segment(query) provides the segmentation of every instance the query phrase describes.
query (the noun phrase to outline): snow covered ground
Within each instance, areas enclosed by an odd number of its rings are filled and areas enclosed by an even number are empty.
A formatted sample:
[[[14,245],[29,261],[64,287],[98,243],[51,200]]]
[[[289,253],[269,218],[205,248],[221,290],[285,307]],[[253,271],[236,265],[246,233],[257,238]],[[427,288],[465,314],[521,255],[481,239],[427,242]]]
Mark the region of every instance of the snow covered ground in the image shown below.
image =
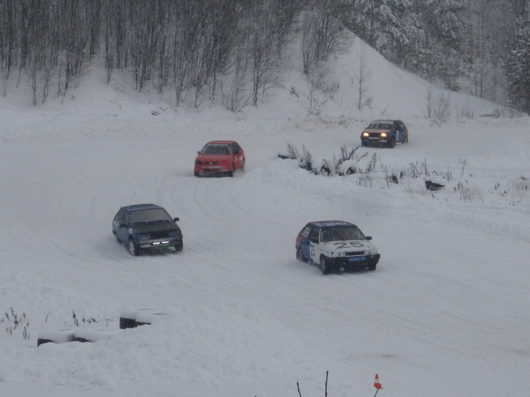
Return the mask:
[[[221,109],[179,110],[128,91],[102,85],[97,77],[85,79],[74,97],[31,109],[0,98],[0,204],[3,210],[0,232],[0,313],[4,312],[0,329],[0,395],[35,396],[297,396],[296,381],[304,397],[321,396],[324,392],[325,372],[329,371],[328,396],[373,396],[373,375],[379,373],[384,386],[380,396],[414,397],[527,395],[530,366],[530,266],[530,119],[456,119],[437,127],[423,118],[424,111],[412,99],[400,103],[410,134],[410,143],[390,149],[361,148],[360,152],[376,153],[378,168],[370,184],[354,176],[315,176],[297,167],[296,162],[274,158],[289,143],[309,149],[317,160],[339,154],[340,145],[356,146],[364,124],[337,113],[308,118],[303,103],[288,96],[289,86],[265,105],[232,114]],[[325,276],[314,266],[295,261],[294,239],[305,222],[322,219],[340,219],[354,222],[372,237],[382,256],[377,271]],[[184,252],[133,257],[112,238],[111,220],[119,206],[144,202],[158,203],[179,218],[184,235]],[[120,331],[115,336],[95,343],[36,344],[39,332],[74,326],[74,312],[80,327],[117,330],[120,311],[149,307],[169,314],[153,325]],[[236,139],[247,152],[246,170],[232,178],[194,178],[192,169],[196,151],[209,139]],[[443,191],[427,192],[424,187],[425,176],[403,178],[397,185],[384,182],[384,173],[404,171],[423,164],[448,186]],[[424,98],[424,92],[408,85],[407,98]],[[13,331],[11,309],[25,320]],[[484,104],[476,100],[477,114]],[[24,324],[29,338],[23,338]]]

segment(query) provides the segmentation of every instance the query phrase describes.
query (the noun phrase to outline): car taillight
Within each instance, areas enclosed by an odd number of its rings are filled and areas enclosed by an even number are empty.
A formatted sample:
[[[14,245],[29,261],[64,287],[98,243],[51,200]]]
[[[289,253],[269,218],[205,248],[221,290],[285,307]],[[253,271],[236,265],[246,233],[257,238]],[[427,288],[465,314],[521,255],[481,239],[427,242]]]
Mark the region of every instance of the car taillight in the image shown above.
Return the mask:
[[[301,243],[302,236],[299,234],[296,239],[295,245],[298,247],[299,245],[300,247],[300,241]]]
[[[195,165],[200,165],[201,163],[201,161],[200,160],[196,160],[195,163]]]

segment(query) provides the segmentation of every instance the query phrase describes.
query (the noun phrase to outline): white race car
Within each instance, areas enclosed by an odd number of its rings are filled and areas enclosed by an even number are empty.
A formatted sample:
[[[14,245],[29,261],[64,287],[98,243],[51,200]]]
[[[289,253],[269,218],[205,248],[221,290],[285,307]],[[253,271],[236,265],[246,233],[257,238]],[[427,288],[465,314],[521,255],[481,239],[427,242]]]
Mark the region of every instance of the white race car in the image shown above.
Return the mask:
[[[343,221],[316,221],[307,223],[297,236],[295,247],[297,260],[318,264],[324,274],[336,271],[349,271],[366,269],[375,271],[380,255],[372,242],[371,236],[365,236],[357,226],[351,223]]]

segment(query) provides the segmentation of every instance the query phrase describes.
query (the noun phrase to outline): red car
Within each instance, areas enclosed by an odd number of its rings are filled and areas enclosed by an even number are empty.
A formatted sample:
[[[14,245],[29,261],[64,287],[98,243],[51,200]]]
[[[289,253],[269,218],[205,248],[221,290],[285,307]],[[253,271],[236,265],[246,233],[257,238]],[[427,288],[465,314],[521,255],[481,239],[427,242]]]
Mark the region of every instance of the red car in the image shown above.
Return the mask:
[[[205,175],[218,176],[225,175],[232,176],[237,169],[243,170],[245,165],[245,155],[243,150],[237,142],[228,140],[221,140],[217,141],[210,141],[199,151],[195,161],[194,176],[207,176]]]

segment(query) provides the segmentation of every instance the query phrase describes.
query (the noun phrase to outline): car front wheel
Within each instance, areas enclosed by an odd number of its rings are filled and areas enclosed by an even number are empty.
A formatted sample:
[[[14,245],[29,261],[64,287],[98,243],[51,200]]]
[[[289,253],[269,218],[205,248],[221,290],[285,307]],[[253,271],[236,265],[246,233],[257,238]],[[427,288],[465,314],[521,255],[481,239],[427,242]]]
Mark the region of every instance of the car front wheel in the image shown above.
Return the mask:
[[[320,258],[320,268],[322,272],[324,275],[329,274],[330,271],[328,261],[327,259],[323,254]]]
[[[181,240],[182,241],[177,241],[174,245],[174,247],[176,251],[177,252],[178,252],[182,251],[183,247],[183,241]]]
[[[140,250],[136,243],[135,243],[133,239],[130,239],[128,245],[128,250],[130,254],[134,256],[138,256],[140,252]]]

